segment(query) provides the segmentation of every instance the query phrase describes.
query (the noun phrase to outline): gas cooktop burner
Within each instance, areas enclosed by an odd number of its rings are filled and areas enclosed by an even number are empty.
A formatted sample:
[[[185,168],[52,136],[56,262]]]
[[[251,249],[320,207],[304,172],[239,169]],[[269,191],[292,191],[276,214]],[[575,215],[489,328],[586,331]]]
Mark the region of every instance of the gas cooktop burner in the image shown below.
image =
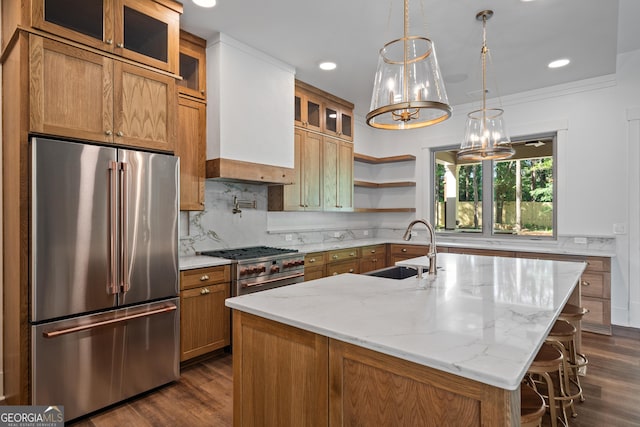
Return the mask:
[[[228,249],[199,252],[203,255],[235,260],[244,260],[293,253],[299,252],[297,250],[291,249],[286,249],[263,246],[258,246],[254,247]]]

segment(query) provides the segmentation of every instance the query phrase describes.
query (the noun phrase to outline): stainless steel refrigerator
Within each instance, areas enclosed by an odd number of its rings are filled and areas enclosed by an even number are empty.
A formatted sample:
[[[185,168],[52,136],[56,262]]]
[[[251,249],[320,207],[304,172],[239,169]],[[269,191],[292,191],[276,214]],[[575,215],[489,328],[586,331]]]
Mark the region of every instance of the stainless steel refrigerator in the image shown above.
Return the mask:
[[[30,317],[32,332],[32,405],[64,405],[66,420],[72,419],[177,379],[179,375],[178,220],[178,191],[179,162],[175,156],[41,138],[31,138],[31,273]]]

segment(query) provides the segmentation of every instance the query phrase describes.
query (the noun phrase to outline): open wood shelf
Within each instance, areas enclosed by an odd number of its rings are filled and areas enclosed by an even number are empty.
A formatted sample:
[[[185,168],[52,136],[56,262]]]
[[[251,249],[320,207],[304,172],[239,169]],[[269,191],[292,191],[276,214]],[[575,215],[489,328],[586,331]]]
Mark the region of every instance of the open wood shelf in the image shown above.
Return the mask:
[[[354,212],[367,212],[371,213],[376,212],[380,213],[401,212],[414,212],[417,210],[414,208],[356,208],[355,207]]]
[[[379,182],[381,183],[366,181],[354,180],[354,187],[380,188],[403,187],[416,187],[416,182],[412,181],[407,181],[385,182]]]
[[[416,157],[413,155],[402,155],[386,157],[375,157],[362,154],[358,153],[354,153],[354,161],[365,163],[374,164],[379,164],[410,161],[416,160]]]

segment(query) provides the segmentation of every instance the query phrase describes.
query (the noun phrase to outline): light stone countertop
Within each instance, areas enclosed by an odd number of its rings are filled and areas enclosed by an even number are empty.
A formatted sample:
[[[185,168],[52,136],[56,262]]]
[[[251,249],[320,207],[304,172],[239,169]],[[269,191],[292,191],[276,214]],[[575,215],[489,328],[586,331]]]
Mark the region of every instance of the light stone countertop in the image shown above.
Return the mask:
[[[591,249],[576,247],[567,247],[559,246],[557,242],[541,240],[540,241],[526,240],[520,241],[481,240],[474,242],[473,239],[461,240],[448,240],[441,238],[437,238],[436,246],[492,250],[547,253],[554,254],[589,256],[596,256],[613,257],[617,254],[609,250],[603,249]],[[430,241],[423,239],[413,239],[407,242],[400,237],[396,239],[390,238],[353,239],[341,241],[335,241],[323,243],[316,243],[293,245],[280,245],[283,247],[295,249],[303,253],[317,252],[388,243],[396,244],[423,245],[428,245]]]
[[[234,261],[227,259],[207,256],[201,255],[194,255],[192,256],[183,256],[179,257],[179,268],[181,271],[186,270],[231,264]]]
[[[587,263],[463,255],[443,253],[438,255],[438,273],[434,278],[395,280],[363,275],[343,274],[225,300],[228,307],[360,346],[508,390],[516,390],[553,323],[571,294]],[[426,256],[401,262],[410,265],[429,265]]]

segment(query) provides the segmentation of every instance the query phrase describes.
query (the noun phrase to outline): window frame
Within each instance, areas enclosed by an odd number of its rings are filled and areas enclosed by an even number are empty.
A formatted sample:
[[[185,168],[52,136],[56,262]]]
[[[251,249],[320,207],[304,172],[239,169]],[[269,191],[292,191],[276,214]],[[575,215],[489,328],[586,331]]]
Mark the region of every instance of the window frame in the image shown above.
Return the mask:
[[[557,240],[558,232],[557,228],[558,202],[557,196],[558,192],[558,131],[524,135],[511,138],[512,143],[516,143],[538,139],[551,139],[553,145],[552,150],[553,166],[552,170],[553,178],[553,197],[552,232],[550,236],[509,234],[505,233],[495,233],[494,226],[494,167],[496,160],[485,160],[480,163],[482,170],[482,185],[483,197],[481,202],[482,212],[482,230],[478,232],[468,232],[453,230],[434,230],[439,235],[449,237],[465,237],[491,239],[518,240],[538,240],[553,241]],[[441,151],[460,150],[459,145],[449,145],[430,148],[431,187],[428,192],[429,196],[429,210],[431,218],[436,218],[436,197],[437,171],[436,154]],[[491,197],[486,197],[487,193]]]

